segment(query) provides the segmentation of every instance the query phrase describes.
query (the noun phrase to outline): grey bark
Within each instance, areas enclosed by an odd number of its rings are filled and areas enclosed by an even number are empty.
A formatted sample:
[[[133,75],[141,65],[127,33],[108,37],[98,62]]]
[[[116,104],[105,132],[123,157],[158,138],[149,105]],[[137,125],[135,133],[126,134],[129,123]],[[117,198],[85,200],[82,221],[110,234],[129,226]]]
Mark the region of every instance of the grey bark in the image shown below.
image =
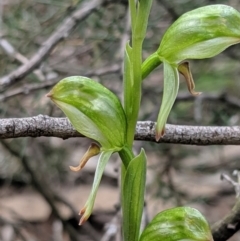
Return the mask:
[[[74,129],[67,118],[57,118],[40,115],[32,117],[24,118],[12,118],[0,119],[0,138],[3,139],[23,137],[38,137],[42,136],[49,137],[56,137],[64,139],[75,137],[84,137]],[[165,134],[158,143],[172,143],[179,144],[202,145],[240,145],[240,126],[230,126],[232,127],[224,126],[219,127],[201,126],[191,126],[171,125],[167,124]],[[141,140],[155,142],[155,122],[149,121],[139,121],[137,124],[135,136],[135,140]]]

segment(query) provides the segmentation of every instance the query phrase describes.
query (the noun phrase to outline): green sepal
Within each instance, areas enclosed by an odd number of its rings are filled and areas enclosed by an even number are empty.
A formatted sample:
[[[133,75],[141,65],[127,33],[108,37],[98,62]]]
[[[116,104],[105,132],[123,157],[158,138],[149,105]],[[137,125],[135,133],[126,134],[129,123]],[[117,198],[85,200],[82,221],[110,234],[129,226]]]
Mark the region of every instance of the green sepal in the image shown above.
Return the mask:
[[[172,63],[178,63],[181,61],[188,59],[199,59],[210,58],[220,53],[228,47],[232,45],[240,42],[240,13],[232,7],[225,5],[215,4],[217,5],[211,5],[195,9],[184,14],[171,25],[163,36],[159,49],[157,51],[158,55]]]
[[[166,122],[168,117],[176,98],[178,92],[179,86],[179,76],[178,71],[176,66],[172,65],[165,61],[163,62],[164,66],[164,81],[163,94],[162,101],[160,109],[158,116],[156,128],[156,140],[158,141],[164,134]]]
[[[113,150],[118,151],[123,147],[126,141],[126,119],[124,111],[120,102],[116,95],[100,84],[95,81],[85,77],[77,76],[69,77],[62,80],[56,84],[48,95],[52,100],[66,115],[76,130],[87,137],[95,140],[101,144],[103,150]]]
[[[187,207],[179,207],[166,210],[157,214],[144,230],[140,237],[139,241],[213,241],[213,240],[209,225],[207,221],[199,211],[193,208]]]
[[[82,209],[79,214],[82,215],[80,221],[80,225],[82,224],[88,219],[92,212],[96,196],[99,185],[104,171],[106,165],[109,159],[113,152],[111,151],[103,151],[100,156],[98,161],[98,165],[97,165],[94,177],[94,179],[92,187],[91,192],[86,202],[86,203]]]
[[[137,241],[139,237],[140,227],[142,214],[144,203],[144,194],[146,178],[146,156],[144,150],[142,149],[139,155],[132,159],[127,168],[124,180],[123,187],[123,192],[122,205],[124,221],[123,222],[123,231],[124,241]]]

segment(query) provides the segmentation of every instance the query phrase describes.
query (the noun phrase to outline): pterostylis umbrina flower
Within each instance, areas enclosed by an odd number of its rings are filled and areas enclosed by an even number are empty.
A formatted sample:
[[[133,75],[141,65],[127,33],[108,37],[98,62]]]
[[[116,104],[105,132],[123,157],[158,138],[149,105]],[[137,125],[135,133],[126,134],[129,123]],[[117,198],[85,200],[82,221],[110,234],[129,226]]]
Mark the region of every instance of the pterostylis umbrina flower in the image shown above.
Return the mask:
[[[95,175],[92,189],[89,197],[84,207],[80,212],[82,215],[80,222],[81,224],[88,219],[92,211],[97,190],[105,167],[112,153],[119,151],[123,148],[126,142],[126,120],[124,111],[118,98],[109,90],[97,82],[85,77],[73,76],[64,79],[57,83],[47,95],[66,115],[76,130],[87,137],[96,141],[101,145],[92,144],[81,160],[78,167],[69,167],[74,171],[81,170],[87,161],[93,156],[100,154],[98,164]]]
[[[159,140],[164,133],[165,125],[168,117],[177,95],[179,86],[179,73],[183,74],[188,84],[188,88],[192,94],[196,95],[201,94],[194,91],[194,83],[187,59],[199,59],[210,58],[220,53],[228,47],[240,42],[240,13],[232,7],[224,5],[209,5],[188,12],[184,14],[171,25],[167,30],[162,39],[158,50],[148,58],[145,61],[142,66],[142,74],[144,78],[155,68],[163,62],[164,76],[164,88],[162,102],[157,122],[156,133],[156,140]]]

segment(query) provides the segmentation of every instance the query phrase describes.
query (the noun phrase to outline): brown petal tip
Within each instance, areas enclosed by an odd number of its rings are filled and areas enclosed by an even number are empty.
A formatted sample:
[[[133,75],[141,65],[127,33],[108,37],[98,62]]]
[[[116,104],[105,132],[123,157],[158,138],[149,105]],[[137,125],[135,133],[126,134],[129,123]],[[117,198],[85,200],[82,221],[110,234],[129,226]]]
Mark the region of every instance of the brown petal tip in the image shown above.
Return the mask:
[[[51,98],[53,95],[53,93],[51,91],[44,96]]]
[[[161,138],[162,137],[163,137],[165,133],[165,129],[160,130],[162,131],[157,131],[156,133],[155,140],[158,142]]]

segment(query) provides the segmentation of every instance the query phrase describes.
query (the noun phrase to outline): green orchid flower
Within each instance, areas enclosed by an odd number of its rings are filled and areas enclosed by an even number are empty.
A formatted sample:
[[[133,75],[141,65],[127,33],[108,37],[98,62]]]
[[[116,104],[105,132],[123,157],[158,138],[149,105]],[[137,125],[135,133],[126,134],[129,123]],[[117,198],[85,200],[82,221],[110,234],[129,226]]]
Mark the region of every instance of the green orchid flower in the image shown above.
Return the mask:
[[[86,77],[75,76],[66,78],[57,83],[47,95],[66,115],[76,130],[87,137],[96,141],[101,145],[93,143],[89,148],[81,160],[78,167],[70,167],[72,171],[77,171],[81,170],[89,159],[94,156],[100,154],[91,192],[87,201],[80,213],[82,216],[80,220],[80,224],[86,221],[91,214],[96,196],[97,191],[103,172],[108,161],[113,152],[118,152],[122,150],[126,142],[126,119],[124,111],[118,98],[109,90],[100,84]]]
[[[240,12],[229,6],[216,4],[199,8],[184,14],[170,26],[164,35],[157,51],[144,61],[142,68],[142,75],[144,79],[154,68],[163,63],[164,67],[164,89],[161,107],[158,117],[156,129],[156,140],[159,140],[164,133],[166,121],[171,110],[177,95],[179,86],[179,73],[183,74],[187,82],[188,88],[193,95],[199,95],[200,93],[194,91],[194,83],[187,59],[201,59],[213,57],[220,53],[230,46],[240,42]]]

